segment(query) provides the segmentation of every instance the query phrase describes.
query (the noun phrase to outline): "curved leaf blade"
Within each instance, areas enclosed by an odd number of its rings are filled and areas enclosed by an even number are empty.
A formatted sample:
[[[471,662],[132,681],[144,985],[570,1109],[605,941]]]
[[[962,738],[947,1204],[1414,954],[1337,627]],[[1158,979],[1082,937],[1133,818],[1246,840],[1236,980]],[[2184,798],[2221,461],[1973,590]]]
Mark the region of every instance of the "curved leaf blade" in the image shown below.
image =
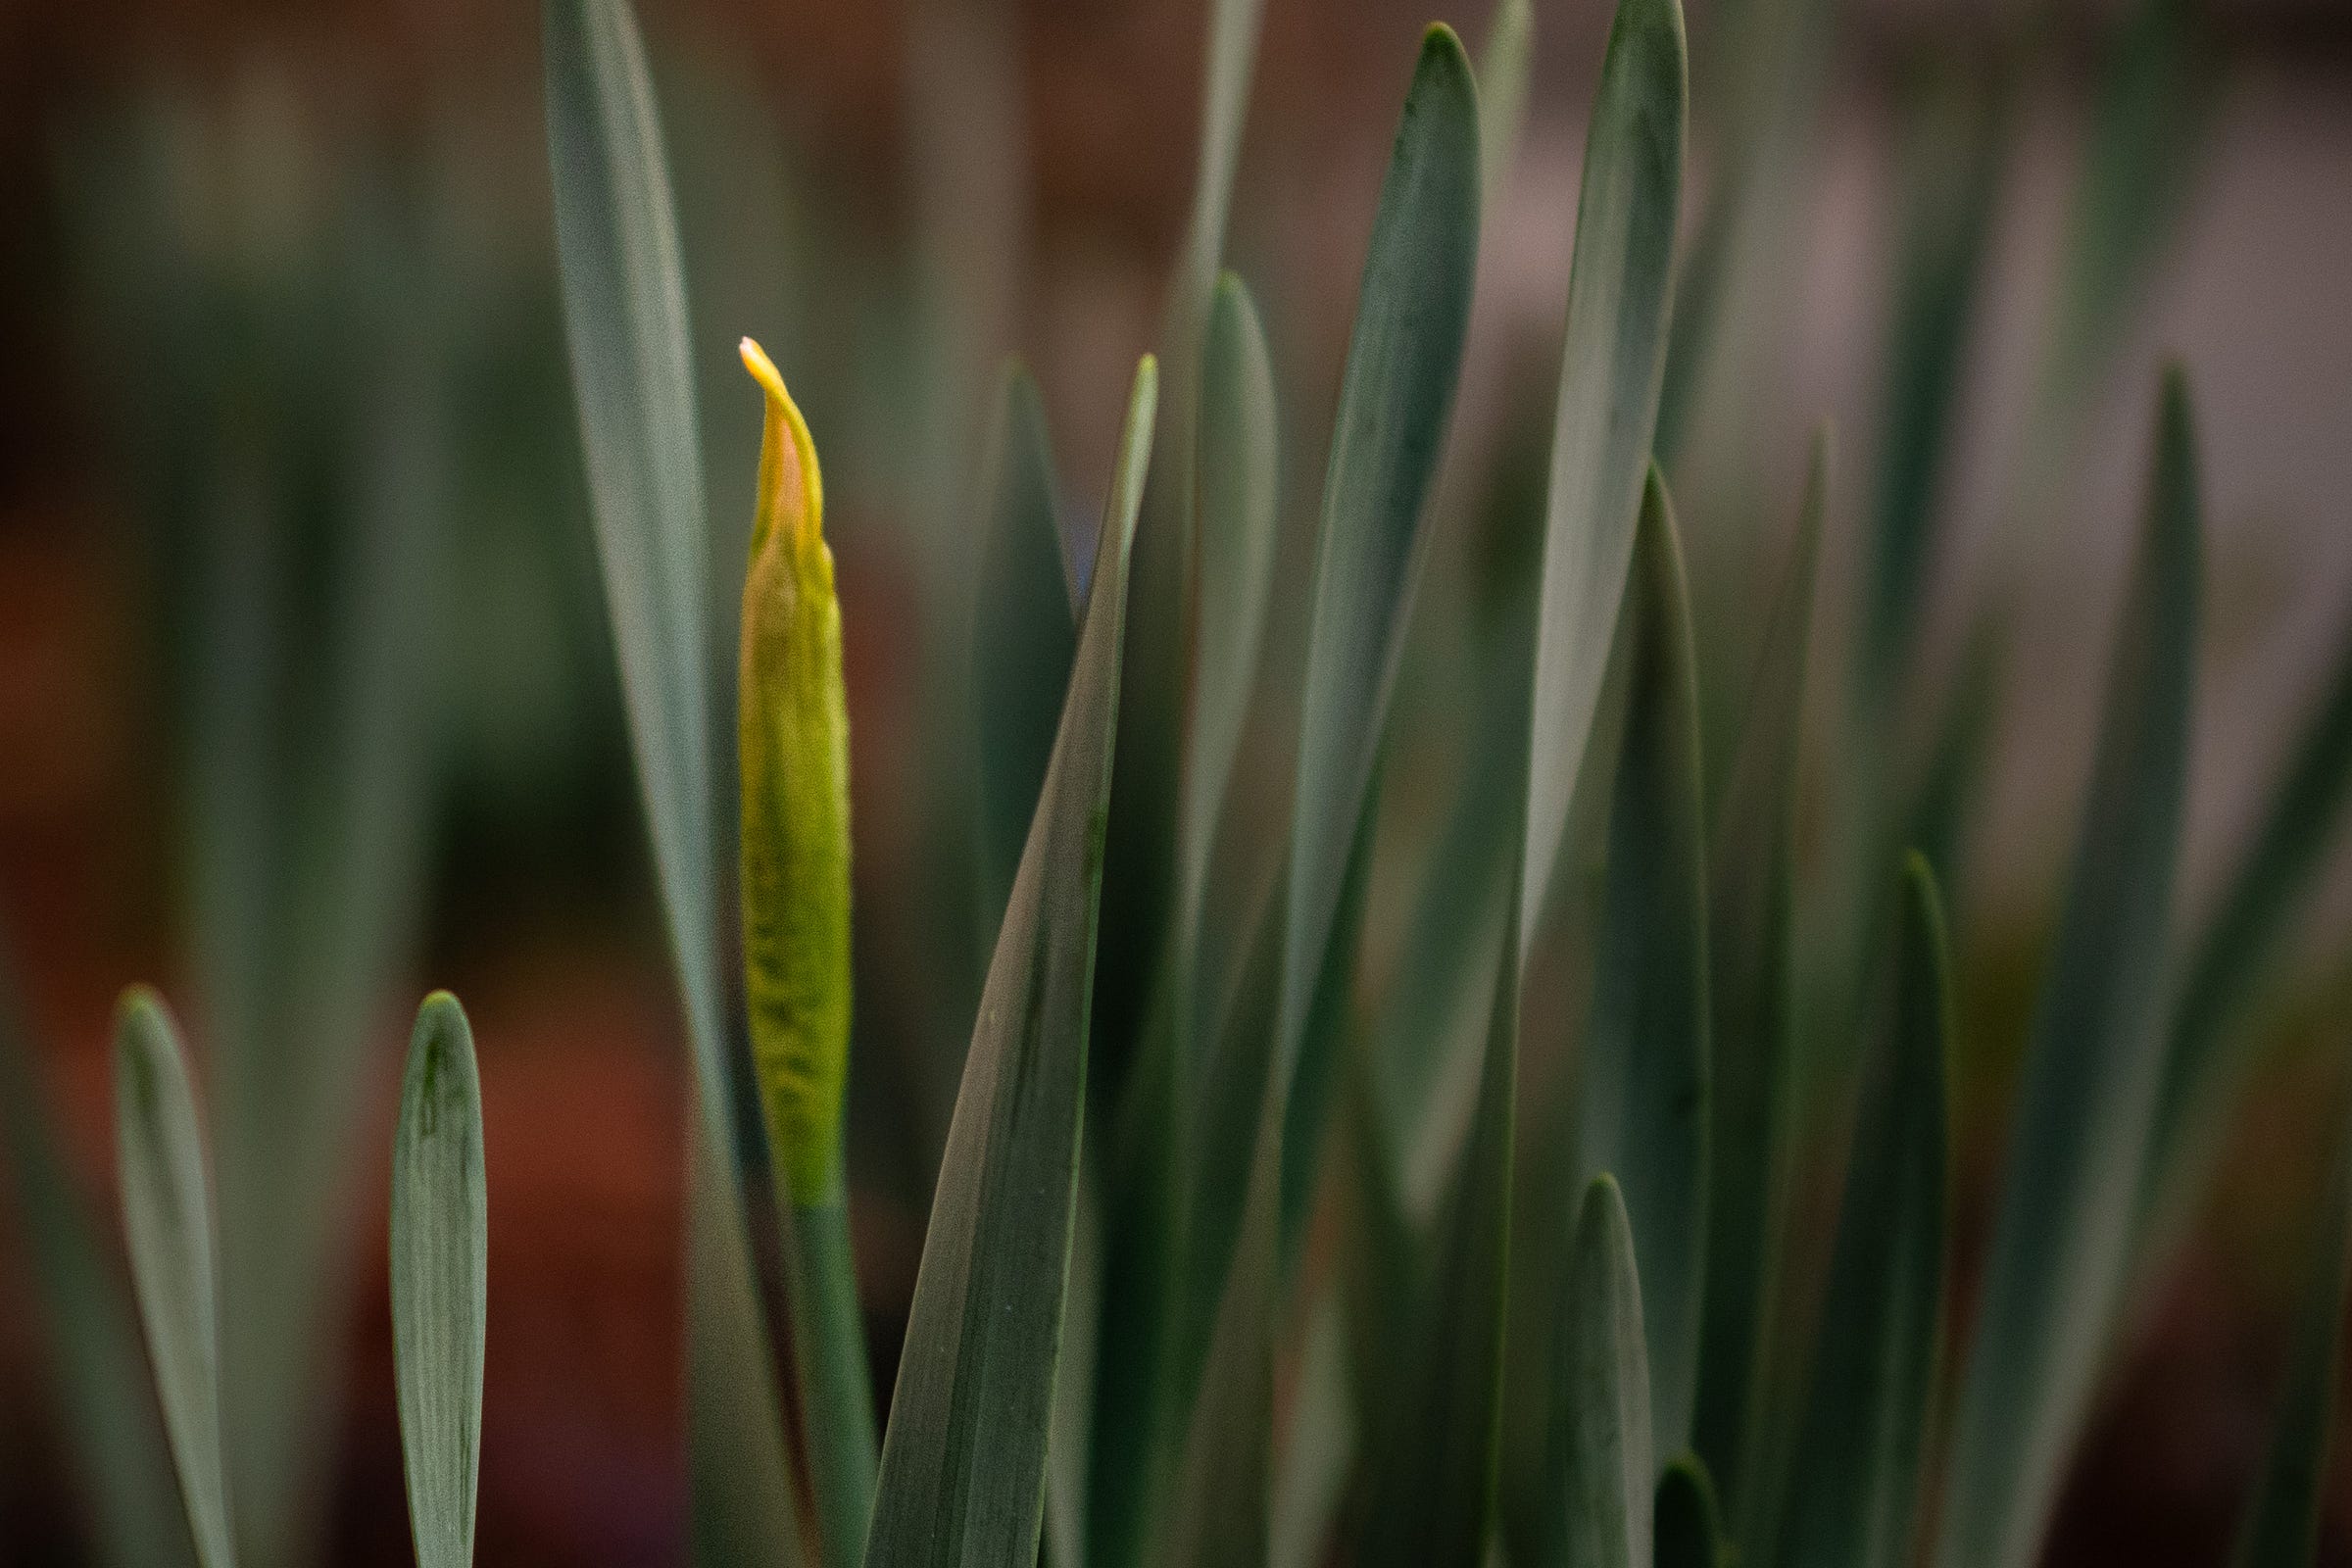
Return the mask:
[[[1622,0],[1612,24],[1589,133],[1578,210],[1551,463],[1535,681],[1527,840],[1522,878],[1521,946],[1534,940],[1566,831],[1570,800],[1592,723],[1634,546],[1634,534],[1656,417],[1665,359],[1687,116],[1687,43],[1678,0]]]
[[[1862,1105],[1818,1334],[1779,1535],[1776,1562],[1807,1568],[1862,1568],[1912,1560],[1923,1487],[1923,1457],[1940,1354],[1950,1204],[1949,1099],[1951,992],[1940,896],[1929,863],[1915,853],[1907,862],[1886,1024]]]
[[[2184,792],[2201,578],[2196,460],[2186,383],[2177,368],[2163,378],[2144,531],[2110,670],[2107,701],[2067,903],[2036,1016],[2027,1081],[1957,1409],[1938,1560],[1946,1568],[2017,1568],[2033,1558],[2094,1390],[2126,1281],[2160,1071],[2156,1025]]]
[[[159,995],[135,987],[123,997],[117,1014],[114,1060],[118,1174],[133,1280],[165,1422],[201,1568],[234,1568],[231,1517],[223,1463],[213,1209],[201,1131],[185,1053],[175,1024]]]
[[[948,1144],[913,1298],[864,1556],[868,1565],[1032,1562],[1041,1531],[1045,1457],[1073,1228],[1102,844],[1118,701],[1129,551],[1152,432],[1157,368],[1148,357],[1137,372],[1059,734],[988,976]]]
[[[1702,844],[1695,670],[1682,558],[1663,482],[1653,467],[1644,491],[1634,570],[1628,707],[1611,809],[1607,869],[1591,1017],[1576,1066],[1578,1185],[1604,1171],[1616,1175],[1631,1221],[1643,1284],[1650,1410],[1658,1463],[1688,1446],[1695,1396],[1705,1256],[1709,1099],[1706,896]]]
[[[472,1560],[487,1313],[487,1208],[479,1080],[471,1031],[458,1000],[442,991],[427,998],[418,1013],[404,1078],[392,1165],[390,1291],[398,1401],[412,1527],[419,1568],[463,1568]]]

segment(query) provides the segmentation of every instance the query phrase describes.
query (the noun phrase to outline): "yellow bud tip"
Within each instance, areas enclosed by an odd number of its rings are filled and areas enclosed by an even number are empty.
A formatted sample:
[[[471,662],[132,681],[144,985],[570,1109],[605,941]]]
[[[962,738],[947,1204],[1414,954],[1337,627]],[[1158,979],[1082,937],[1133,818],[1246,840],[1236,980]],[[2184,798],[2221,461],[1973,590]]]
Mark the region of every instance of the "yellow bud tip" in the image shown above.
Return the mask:
[[[811,436],[773,361],[753,337],[741,338],[738,353],[746,368],[764,393],[767,415],[763,435],[760,490],[754,535],[755,549],[780,523],[803,548],[822,543],[822,481]]]

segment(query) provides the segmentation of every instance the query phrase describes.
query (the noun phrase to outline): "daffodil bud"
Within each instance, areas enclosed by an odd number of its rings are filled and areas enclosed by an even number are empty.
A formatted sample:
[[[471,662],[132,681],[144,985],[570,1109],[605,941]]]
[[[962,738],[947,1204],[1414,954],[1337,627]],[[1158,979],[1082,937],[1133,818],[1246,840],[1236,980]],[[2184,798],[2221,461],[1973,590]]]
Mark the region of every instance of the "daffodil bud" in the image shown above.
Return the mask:
[[[750,1041],[772,1154],[792,1201],[806,1206],[839,1195],[841,1178],[840,1140],[851,1012],[848,745],[839,614],[831,554],[822,534],[822,487],[816,457],[806,423],[768,357],[748,337],[740,346],[744,364],[766,397],[757,503],[742,610],[740,662],[741,895]]]

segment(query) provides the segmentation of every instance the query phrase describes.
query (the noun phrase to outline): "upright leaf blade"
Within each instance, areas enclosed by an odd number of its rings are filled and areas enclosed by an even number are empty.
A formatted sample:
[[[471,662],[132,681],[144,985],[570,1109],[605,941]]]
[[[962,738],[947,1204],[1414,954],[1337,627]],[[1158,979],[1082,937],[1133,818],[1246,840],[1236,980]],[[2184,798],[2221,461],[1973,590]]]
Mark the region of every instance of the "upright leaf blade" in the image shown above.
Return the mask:
[[[1578,1186],[1606,1171],[1621,1183],[1641,1264],[1649,1358],[1649,1396],[1657,1463],[1688,1446],[1695,1395],[1705,1258],[1709,1101],[1706,898],[1702,845],[1695,672],[1681,555],[1663,483],[1653,467],[1643,497],[1636,555],[1628,709],[1609,825],[1608,864],[1590,1022],[1576,1068]]]
[[[1521,945],[1534,940],[1566,829],[1569,803],[1593,718],[1627,572],[1663,375],[1687,114],[1687,49],[1678,0],[1621,0],[1610,32],[1586,148],[1575,237],[1552,456],[1535,681],[1527,843],[1522,880]]]
[[[1545,1494],[1554,1500],[1530,1559],[1533,1568],[1648,1568],[1653,1556],[1652,1454],[1642,1300],[1627,1210],[1614,1180],[1602,1174],[1588,1186],[1575,1226],[1553,1357],[1555,1374],[1545,1450]]]
[[[2254,1496],[2243,1521],[2233,1559],[2235,1568],[2309,1568],[2317,1546],[2328,1479],[2348,1288],[2352,1290],[2352,1126],[2339,1126],[2326,1192],[2316,1217],[2302,1299],[2296,1316],[2284,1389]]]
[[[1498,0],[1479,59],[1482,186],[1486,210],[1496,211],[1517,151],[1525,121],[1534,61],[1535,28],[1532,0]]]
[[[992,963],[947,1146],[886,1437],[865,1560],[869,1565],[1032,1562],[1040,1536],[1045,1455],[1072,1234],[1102,850],[1117,709],[1128,557],[1152,431],[1157,369],[1147,358],[1137,373],[1061,728]]]
[[[1506,1314],[1520,986],[1515,964],[1496,963],[1477,1105],[1450,1201],[1439,1221],[1426,1293],[1406,1343],[1419,1364],[1407,1369],[1406,1394],[1389,1406],[1383,1445],[1372,1458],[1370,1504],[1358,1559],[1368,1564],[1478,1563],[1486,1555],[1495,1500],[1500,1431],[1502,1357]],[[1516,936],[1506,914],[1503,953],[1516,952]]]
[[[1288,1115],[1284,1156],[1286,1252],[1318,1149],[1322,1106],[1315,1095],[1291,1096],[1292,1081],[1328,1084],[1327,1063],[1301,1062],[1310,1004],[1328,963],[1350,850],[1373,796],[1373,778],[1413,589],[1427,538],[1425,506],[1449,417],[1467,324],[1478,244],[1480,177],[1476,91],[1461,44],[1441,24],[1427,32],[1409,89],[1371,236],[1334,431],[1319,528],[1292,828],[1277,1074]]]
[[[1703,1462],[1693,1454],[1684,1454],[1669,1464],[1658,1485],[1654,1512],[1653,1561],[1656,1568],[1722,1568],[1731,1551],[1723,1532],[1715,1489]]]
[[[2177,368],[2164,377],[2143,536],[2111,667],[2106,708],[2066,907],[2035,1020],[2028,1074],[1971,1348],[1961,1382],[1938,1560],[1946,1568],[2018,1568],[2033,1558],[2095,1388],[2126,1278],[2158,1085],[2157,1021],[2185,778],[2201,576],[2196,464],[2186,384]]]
[[[1915,854],[1906,868],[1886,1027],[1861,1110],[1808,1386],[1806,1406],[1794,1446],[1774,1562],[1793,1568],[1862,1568],[1914,1560],[1924,1457],[1941,1344],[1950,1197],[1949,1150],[1950,989],[1941,905],[1931,868]]]
[[[1034,377],[1019,361],[1009,361],[1002,377],[983,488],[984,514],[973,650],[973,704],[978,742],[980,866],[983,929],[993,933],[1013,878],[1050,759],[1078,635],[1055,505],[1055,470],[1043,403]]]
[[[472,1558],[487,1313],[487,1212],[479,1081],[470,1027],[457,1000],[444,991],[427,998],[419,1010],[405,1075],[393,1152],[390,1286],[396,1379],[412,1528],[419,1568],[466,1568]]]
[[[200,1563],[203,1568],[233,1568],[232,1527],[222,1451],[213,1212],[201,1131],[183,1047],[160,996],[136,987],[120,1004],[115,1039],[115,1095],[119,1182],[134,1285],[165,1421]]]
[[[1707,1250],[1693,1446],[1736,1508],[1744,1483],[1756,1392],[1766,1347],[1784,1179],[1783,1141],[1789,1032],[1795,764],[1818,547],[1826,500],[1829,436],[1816,431],[1792,552],[1767,625],[1738,744],[1710,827],[1707,881],[1711,1079]]]
[[[41,1082],[8,964],[0,960],[0,1152],[14,1204],[41,1337],[80,1482],[86,1487],[102,1559],[118,1568],[181,1568],[192,1560],[188,1527],[130,1303],[84,1190],[77,1184],[57,1139],[51,1100]]]

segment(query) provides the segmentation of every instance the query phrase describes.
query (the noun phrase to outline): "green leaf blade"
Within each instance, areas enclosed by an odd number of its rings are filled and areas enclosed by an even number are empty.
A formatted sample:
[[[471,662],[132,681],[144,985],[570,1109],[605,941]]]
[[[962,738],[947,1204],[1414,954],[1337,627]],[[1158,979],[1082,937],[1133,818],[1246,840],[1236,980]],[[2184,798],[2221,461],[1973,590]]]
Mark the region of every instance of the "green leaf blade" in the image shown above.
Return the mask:
[[[1591,1018],[1577,1064],[1577,1185],[1606,1171],[1620,1182],[1640,1259],[1649,1349],[1649,1401],[1658,1463],[1688,1446],[1695,1397],[1705,1258],[1709,1096],[1706,908],[1694,660],[1681,554],[1664,486],[1653,467],[1643,498],[1634,570],[1627,719],[1611,808],[1607,868]]]
[[[1688,1452],[1669,1464],[1659,1482],[1654,1508],[1653,1562],[1656,1568],[1723,1568],[1731,1552],[1724,1535],[1714,1485],[1702,1460]]]
[[[1157,369],[1148,358],[1138,369],[1062,723],[982,1000],[927,1235],[881,1465],[864,1561],[875,1568],[975,1561],[1026,1564],[1035,1557],[1041,1526],[1046,1446],[1072,1233],[1102,846],[1118,702],[1129,552],[1152,430]]]
[[[2028,1075],[1969,1357],[1961,1381],[1939,1559],[1944,1568],[2017,1568],[2034,1556],[2097,1381],[2126,1279],[2161,1064],[2151,1035],[2161,992],[2184,788],[2201,577],[2196,462],[2186,385],[2178,369],[2167,374],[2159,401],[2154,466],[2140,550],[2111,663],[2107,703],[2067,902],[2035,1021]]]
[[[1589,1184],[1578,1211],[1553,1355],[1554,1379],[1545,1450],[1546,1494],[1552,1501],[1532,1563],[1538,1568],[1644,1568],[1653,1561],[1653,1457],[1642,1296],[1631,1229],[1620,1190],[1605,1173]]]
[[[1329,963],[1353,844],[1374,797],[1374,775],[1413,588],[1428,535],[1425,507],[1450,415],[1467,325],[1478,245],[1480,172],[1476,90],[1462,46],[1450,30],[1439,24],[1426,34],[1408,92],[1367,253],[1331,448],[1318,537],[1292,830],[1277,1074],[1286,1103],[1293,1079],[1327,1080],[1326,1063],[1302,1062],[1310,1005]],[[1320,1127],[1304,1115],[1292,1119],[1284,1141],[1284,1190],[1300,1195],[1318,1151]],[[1300,1204],[1286,1202],[1286,1253]]]
[[[201,1568],[233,1568],[232,1527],[222,1450],[214,1225],[203,1140],[186,1059],[177,1029],[160,997],[142,987],[125,994],[118,1012],[115,1045],[115,1083],[119,1182],[135,1290],[170,1443]]]
[[[1546,519],[1530,760],[1529,820],[1522,885],[1521,944],[1534,941],[1565,833],[1571,795],[1590,734],[1632,555],[1644,469],[1648,464],[1664,368],[1687,116],[1687,46],[1677,0],[1622,0],[1613,21],[1588,139],[1573,253]]]
[[[1707,1252],[1693,1446],[1736,1509],[1742,1494],[1768,1329],[1784,1190],[1783,1134],[1789,1057],[1795,769],[1818,549],[1826,504],[1829,455],[1826,428],[1815,435],[1791,556],[1765,631],[1739,741],[1710,825],[1707,878],[1711,1084]]]
[[[437,992],[419,1009],[404,1080],[393,1152],[390,1284],[396,1380],[412,1527],[419,1568],[465,1568],[472,1559],[487,1316],[487,1208],[479,1079],[470,1027],[455,997]]]
[[[1859,1568],[1912,1560],[1923,1489],[1923,1457],[1941,1348],[1951,1196],[1949,1133],[1951,993],[1940,898],[1930,866],[1915,854],[1906,867],[1887,1023],[1861,1109],[1819,1331],[1774,1562],[1810,1568]]]

